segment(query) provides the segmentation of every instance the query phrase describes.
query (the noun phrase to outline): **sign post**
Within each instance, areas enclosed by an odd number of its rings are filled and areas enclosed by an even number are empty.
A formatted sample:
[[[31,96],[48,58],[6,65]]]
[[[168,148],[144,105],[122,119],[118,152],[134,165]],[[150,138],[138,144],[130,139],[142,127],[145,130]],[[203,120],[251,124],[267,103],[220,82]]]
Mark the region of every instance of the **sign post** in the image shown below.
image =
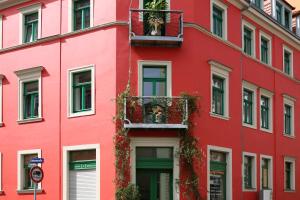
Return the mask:
[[[31,179],[34,183],[34,200],[36,200],[37,193],[37,189],[38,183],[39,183],[43,180],[44,174],[44,173],[41,167],[37,166],[37,164],[40,164],[44,162],[44,159],[42,158],[34,158],[29,162],[32,164],[34,164],[35,165],[31,168],[30,173],[30,177]]]

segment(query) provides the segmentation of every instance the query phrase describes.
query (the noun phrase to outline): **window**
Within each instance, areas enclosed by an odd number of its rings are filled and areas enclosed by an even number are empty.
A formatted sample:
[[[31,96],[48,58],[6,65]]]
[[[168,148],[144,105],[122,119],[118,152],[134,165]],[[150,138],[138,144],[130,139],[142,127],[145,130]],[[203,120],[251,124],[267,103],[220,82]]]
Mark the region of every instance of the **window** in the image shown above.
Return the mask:
[[[0,127],[3,126],[3,110],[2,112],[3,103],[2,105],[3,99],[3,83],[4,75],[0,74]],[[0,190],[1,192],[1,187]]]
[[[208,145],[207,150],[207,191],[210,191],[208,198],[209,200],[222,199],[232,199],[232,149],[222,147],[212,146]]]
[[[245,53],[250,56],[255,57],[255,27],[246,21],[244,20],[242,21],[243,33],[243,49],[244,53]]]
[[[224,119],[228,119],[229,117],[229,73],[231,69],[221,64],[214,61],[210,61],[209,64],[211,64],[211,116],[220,117]]]
[[[256,128],[256,93],[257,87],[254,85],[245,81],[243,81],[243,125],[248,127],[255,128]]]
[[[42,120],[41,105],[41,90],[42,92],[41,87],[42,86],[41,81],[41,73],[43,69],[43,67],[36,67],[32,68],[21,70],[15,72],[19,79],[19,109],[18,122],[21,123],[40,121]]]
[[[283,46],[283,69],[284,73],[288,75],[293,76],[293,51],[289,48],[285,46]]]
[[[80,30],[94,26],[93,25],[93,5],[94,1],[90,0],[69,0],[69,4],[71,5],[69,9],[69,31],[75,31]]]
[[[285,19],[284,17],[285,22],[284,20],[284,26],[288,29],[292,28],[291,27],[291,11],[290,11],[286,9],[284,9],[284,13]]]
[[[95,97],[94,93],[95,88],[94,77],[94,66],[85,66],[83,67],[69,70],[69,117],[73,117],[86,115],[90,115],[95,113]]]
[[[273,103],[271,102],[273,102],[272,97],[273,99],[273,94],[270,92],[263,89],[261,89],[260,92],[261,92],[260,101],[260,120],[261,124],[260,126],[262,131],[272,132],[273,130],[273,110],[272,112],[273,106],[272,108]]]
[[[295,189],[295,158],[285,157],[284,162],[284,178],[285,182],[284,187],[285,185],[285,191],[294,191]]]
[[[219,1],[220,0],[212,0],[211,11],[211,30],[213,34],[217,36],[226,40],[227,38],[227,6]]]
[[[246,191],[255,191],[256,189],[256,154],[243,152],[243,157],[243,190]]]
[[[273,157],[269,156],[262,155],[261,158],[260,163],[261,161],[261,189],[272,189],[273,185],[273,175],[272,158]]]
[[[18,192],[21,193],[25,190],[33,190],[34,188],[34,184],[30,178],[29,176],[29,172],[32,166],[30,164],[31,159],[35,157],[37,157],[41,158],[41,151],[40,149],[36,149],[34,150],[30,150],[18,151]],[[39,183],[37,188],[40,190],[41,190],[41,184]],[[41,166],[41,164],[38,165]]]
[[[180,192],[177,188],[179,187],[179,158],[175,156],[175,152],[179,150],[179,140],[176,138],[132,138],[131,143],[131,174],[131,182],[137,185],[142,196],[140,197],[143,199],[154,199],[175,200],[179,200]]]
[[[100,144],[86,144],[88,145],[68,146],[64,146],[63,149],[63,200],[74,200],[85,199],[87,198],[86,194],[88,193],[91,199],[100,199],[100,190],[97,188],[100,188]]]
[[[284,95],[284,107],[283,105],[284,113],[284,135],[290,137],[294,137],[294,103],[295,99],[286,95]]]
[[[260,58],[261,62],[265,63],[266,64],[270,65],[272,64],[271,60],[272,62],[271,54],[272,56],[271,51],[272,53],[271,44],[271,37],[267,35],[262,32],[260,32],[260,56],[261,56]]]
[[[276,19],[281,25],[282,23],[282,5],[278,2],[276,2]]]
[[[41,4],[35,4],[28,7],[22,8],[20,10],[21,14],[20,15],[21,22],[20,20],[20,31],[21,29],[20,36],[20,43],[24,43],[33,42],[40,38],[41,38]]]
[[[251,0],[256,7],[261,9],[262,7],[262,0]]]

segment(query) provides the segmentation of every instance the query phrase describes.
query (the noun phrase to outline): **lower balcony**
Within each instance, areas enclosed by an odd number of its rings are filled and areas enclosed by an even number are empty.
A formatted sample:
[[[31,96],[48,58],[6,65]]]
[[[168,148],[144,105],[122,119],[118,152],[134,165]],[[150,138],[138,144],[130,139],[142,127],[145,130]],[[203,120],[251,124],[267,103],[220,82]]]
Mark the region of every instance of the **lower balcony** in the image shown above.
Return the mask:
[[[135,128],[164,129],[188,129],[188,99],[181,97],[127,97],[124,102],[124,128]]]
[[[153,10],[140,9],[130,9],[130,20],[129,29],[130,39],[131,45],[136,46],[155,46],[174,47],[178,47],[182,45],[183,39],[183,13],[180,11]]]

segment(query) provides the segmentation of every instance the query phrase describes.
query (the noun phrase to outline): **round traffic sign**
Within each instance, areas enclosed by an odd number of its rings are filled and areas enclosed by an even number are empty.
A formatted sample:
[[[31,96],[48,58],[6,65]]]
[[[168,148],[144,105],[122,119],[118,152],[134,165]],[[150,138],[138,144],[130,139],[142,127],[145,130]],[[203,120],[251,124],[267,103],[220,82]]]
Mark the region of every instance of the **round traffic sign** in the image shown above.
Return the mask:
[[[44,175],[42,168],[38,166],[35,166],[31,168],[30,173],[30,177],[32,181],[36,183],[40,183],[43,179]]]

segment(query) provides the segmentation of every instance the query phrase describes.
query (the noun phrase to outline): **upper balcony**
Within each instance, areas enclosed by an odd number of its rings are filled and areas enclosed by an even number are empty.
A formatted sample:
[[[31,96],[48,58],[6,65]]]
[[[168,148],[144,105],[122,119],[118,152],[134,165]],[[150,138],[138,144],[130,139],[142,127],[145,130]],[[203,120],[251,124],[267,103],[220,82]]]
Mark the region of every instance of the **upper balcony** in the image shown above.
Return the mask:
[[[182,45],[183,39],[183,12],[181,11],[160,10],[138,9],[130,9],[129,30],[129,35],[131,44],[135,46],[155,46],[174,47],[178,47]]]
[[[124,128],[140,128],[173,129],[188,129],[188,99],[181,97],[127,97],[124,102]]]

